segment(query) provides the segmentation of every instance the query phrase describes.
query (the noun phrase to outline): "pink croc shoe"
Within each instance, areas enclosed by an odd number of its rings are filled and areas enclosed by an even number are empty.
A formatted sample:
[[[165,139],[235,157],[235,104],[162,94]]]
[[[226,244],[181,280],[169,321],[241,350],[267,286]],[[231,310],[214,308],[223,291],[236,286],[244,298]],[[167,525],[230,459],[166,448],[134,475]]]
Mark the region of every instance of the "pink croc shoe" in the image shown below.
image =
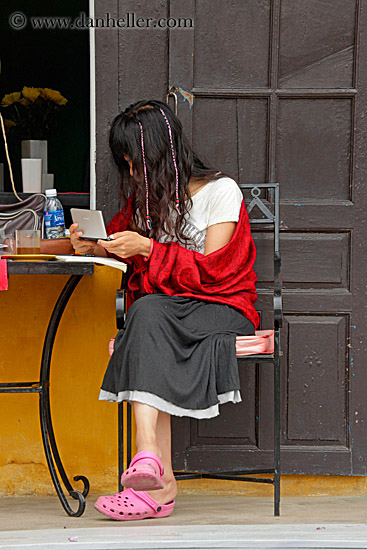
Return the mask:
[[[174,500],[167,504],[159,504],[144,491],[136,491],[130,488],[111,496],[103,496],[99,497],[94,505],[95,509],[109,518],[116,520],[136,520],[150,518],[168,517],[173,510],[175,504]]]
[[[148,451],[140,451],[133,458],[128,469],[121,475],[121,484],[125,487],[132,488],[138,491],[143,491],[154,490],[163,488],[163,466],[159,458],[155,453]]]

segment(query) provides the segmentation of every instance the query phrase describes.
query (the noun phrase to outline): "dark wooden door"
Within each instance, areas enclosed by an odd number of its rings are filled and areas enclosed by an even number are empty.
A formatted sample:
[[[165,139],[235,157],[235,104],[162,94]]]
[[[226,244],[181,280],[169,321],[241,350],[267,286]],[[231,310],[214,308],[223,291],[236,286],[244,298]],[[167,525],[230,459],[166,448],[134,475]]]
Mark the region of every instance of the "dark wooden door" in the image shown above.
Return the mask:
[[[109,220],[118,206],[118,181],[108,149],[108,128],[117,112],[137,99],[164,98],[171,84],[193,95],[193,107],[179,93],[178,114],[196,150],[208,161],[231,174],[240,183],[279,181],[281,186],[282,248],[285,316],[282,334],[282,472],[296,473],[366,474],[367,447],[366,288],[367,255],[366,236],[367,200],[366,188],[367,28],[367,0],[184,0],[141,0],[138,5],[132,0],[98,0],[95,4],[96,16],[125,17],[127,12],[135,12],[136,16],[193,18],[193,28],[96,30],[97,154],[97,205]],[[173,420],[174,467],[186,469],[249,466],[269,466],[272,454],[272,366],[241,365],[242,404],[222,406],[220,417],[207,421]],[[257,303],[264,327],[271,327],[271,261],[268,235],[256,234],[259,299]]]
[[[367,85],[367,2],[352,0],[237,0],[186,1],[170,0],[170,16],[192,18],[195,23],[192,30],[171,30],[169,38],[169,83],[193,95],[193,107],[179,95],[178,114],[194,147],[203,158],[231,175],[240,183],[279,181],[281,186],[282,251],[285,319],[282,334],[282,471],[290,473],[327,474],[366,474],[367,457],[366,414],[367,401],[366,336],[367,327],[366,274],[366,137],[365,124]],[[223,406],[219,417],[206,421],[173,418],[174,448],[174,466],[179,469],[269,467],[272,455],[272,366],[240,364],[243,403]],[[270,328],[271,282],[272,275],[269,239],[266,234],[256,234],[259,299],[257,305],[262,317],[263,328]]]

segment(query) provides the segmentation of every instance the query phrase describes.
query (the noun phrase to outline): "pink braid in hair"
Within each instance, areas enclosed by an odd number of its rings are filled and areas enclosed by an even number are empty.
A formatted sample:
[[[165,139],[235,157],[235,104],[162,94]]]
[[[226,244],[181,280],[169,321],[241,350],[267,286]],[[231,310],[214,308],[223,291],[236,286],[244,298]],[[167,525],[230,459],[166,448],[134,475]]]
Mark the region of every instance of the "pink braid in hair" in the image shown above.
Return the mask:
[[[153,229],[152,228],[152,226],[151,219],[149,213],[149,193],[148,188],[147,173],[145,157],[144,143],[143,130],[141,122],[139,121],[138,123],[140,127],[141,139],[142,156],[143,160],[144,171],[144,175],[146,190],[146,223],[149,230]]]
[[[168,129],[170,141],[172,156],[173,161],[175,169],[176,179],[176,209],[179,215],[181,215],[181,213],[179,209],[179,203],[178,182],[178,171],[175,156],[173,144],[172,137],[171,127],[169,122],[163,109],[161,107],[160,110],[166,122]]]

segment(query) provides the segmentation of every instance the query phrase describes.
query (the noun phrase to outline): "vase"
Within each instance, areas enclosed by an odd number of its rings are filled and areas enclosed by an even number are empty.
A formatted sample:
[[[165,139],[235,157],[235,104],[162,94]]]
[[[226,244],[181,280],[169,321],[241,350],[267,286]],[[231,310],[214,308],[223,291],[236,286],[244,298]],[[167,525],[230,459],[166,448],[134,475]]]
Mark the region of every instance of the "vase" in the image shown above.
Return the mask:
[[[42,176],[42,182],[41,189],[42,193],[46,193],[44,192],[48,189],[53,189],[54,187],[54,174],[49,174],[43,173]]]
[[[40,193],[42,184],[42,165],[43,163],[41,158],[22,158],[21,161],[22,172],[23,192],[26,193]]]
[[[42,159],[42,172],[46,174],[48,169],[47,157],[48,153],[47,140],[22,140],[21,144],[21,148],[22,158],[35,159]]]

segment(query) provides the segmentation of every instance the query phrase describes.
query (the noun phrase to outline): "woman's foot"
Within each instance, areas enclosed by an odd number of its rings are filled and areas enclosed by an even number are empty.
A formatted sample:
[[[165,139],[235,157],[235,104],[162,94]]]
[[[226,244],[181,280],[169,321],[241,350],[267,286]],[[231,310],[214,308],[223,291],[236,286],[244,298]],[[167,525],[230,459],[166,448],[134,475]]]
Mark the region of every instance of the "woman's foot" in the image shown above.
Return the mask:
[[[174,478],[168,481],[164,480],[164,485],[163,489],[158,489],[154,491],[146,491],[150,497],[154,498],[160,504],[167,504],[176,498],[177,492],[177,482]]]
[[[177,483],[172,471],[171,463],[168,464],[170,465],[166,466],[166,470],[163,475],[163,489],[145,490],[149,495],[160,504],[166,504],[174,500],[177,494]],[[144,447],[138,447],[138,452],[149,451],[155,453],[161,460],[162,456],[160,449],[156,445],[150,444],[145,443]],[[152,465],[146,463],[146,467],[154,473],[154,469]]]
[[[161,504],[167,504],[174,500],[177,494],[177,483],[174,477],[167,478],[164,475],[163,480],[164,485],[163,489],[160,489],[152,491],[147,491],[149,496]]]

